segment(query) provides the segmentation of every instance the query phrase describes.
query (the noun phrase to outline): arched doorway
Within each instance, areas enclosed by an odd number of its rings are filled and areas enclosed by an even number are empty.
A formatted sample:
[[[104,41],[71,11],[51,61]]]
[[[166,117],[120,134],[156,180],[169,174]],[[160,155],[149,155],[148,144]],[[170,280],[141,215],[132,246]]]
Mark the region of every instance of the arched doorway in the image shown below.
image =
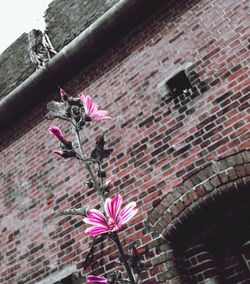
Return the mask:
[[[168,245],[173,251],[176,274],[173,283],[182,283],[189,284],[196,283],[219,283],[236,284],[250,283],[250,163],[250,158],[249,151],[243,151],[212,164],[198,172],[188,180],[168,194],[154,210],[149,218],[151,222],[159,233],[165,238]],[[171,280],[170,275],[166,275],[166,281]]]
[[[232,192],[231,194],[226,195],[215,203],[211,201],[210,206],[202,207],[196,215],[191,218],[189,224],[186,224],[180,235],[176,235],[173,241],[173,248],[180,252],[179,255],[182,259],[186,275],[190,283],[226,283],[230,284],[241,283],[250,283],[250,274],[246,260],[250,260],[250,256],[247,251],[247,244],[250,239],[250,189],[249,185],[245,187],[241,187],[239,191]]]

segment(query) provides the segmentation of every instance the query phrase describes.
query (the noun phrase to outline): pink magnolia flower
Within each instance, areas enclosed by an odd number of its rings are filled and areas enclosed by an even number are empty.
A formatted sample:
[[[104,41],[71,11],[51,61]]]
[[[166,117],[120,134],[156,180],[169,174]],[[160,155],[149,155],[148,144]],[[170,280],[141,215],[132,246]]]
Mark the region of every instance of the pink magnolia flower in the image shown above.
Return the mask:
[[[107,115],[108,113],[108,111],[102,110],[98,110],[98,104],[92,101],[91,97],[89,96],[84,96],[83,94],[80,98],[83,104],[84,109],[86,116],[94,120],[110,119],[111,117]]]
[[[53,135],[61,142],[65,145],[69,144],[68,143],[65,138],[61,130],[56,126],[52,126],[50,127],[49,128],[49,133]]]
[[[87,216],[83,221],[88,224],[93,225],[84,232],[94,236],[101,234],[109,232],[113,232],[119,230],[123,224],[127,223],[139,210],[135,208],[136,206],[136,202],[131,202],[121,209],[122,200],[122,196],[118,194],[113,199],[107,198],[104,205],[104,209],[106,214],[106,216],[98,210],[94,209],[89,210]]]
[[[90,275],[86,276],[87,283],[94,283],[92,282],[99,283],[108,283],[108,281],[105,277],[99,276]]]

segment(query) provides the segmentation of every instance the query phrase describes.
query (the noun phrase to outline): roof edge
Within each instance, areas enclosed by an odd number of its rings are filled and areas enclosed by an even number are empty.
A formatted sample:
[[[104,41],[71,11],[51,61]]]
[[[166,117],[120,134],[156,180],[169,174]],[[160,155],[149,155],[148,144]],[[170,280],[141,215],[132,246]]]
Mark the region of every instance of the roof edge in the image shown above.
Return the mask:
[[[94,22],[67,45],[46,64],[44,68],[36,71],[28,78],[12,91],[4,98],[0,102],[0,133],[12,124],[17,119],[26,112],[33,106],[43,100],[59,86],[57,85],[62,85],[74,76],[119,40],[163,4],[167,2],[163,0],[121,0],[112,7]]]

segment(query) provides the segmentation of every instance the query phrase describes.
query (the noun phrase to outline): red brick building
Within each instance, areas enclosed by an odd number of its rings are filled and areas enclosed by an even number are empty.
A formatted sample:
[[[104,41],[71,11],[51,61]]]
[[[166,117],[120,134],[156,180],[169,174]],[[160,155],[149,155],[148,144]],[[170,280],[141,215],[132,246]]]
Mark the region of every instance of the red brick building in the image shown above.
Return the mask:
[[[105,165],[108,177],[112,179],[111,196],[119,192],[126,202],[137,201],[140,212],[119,234],[126,249],[132,241],[139,240],[139,250],[148,269],[142,273],[142,284],[165,283],[248,283],[250,279],[250,206],[249,97],[249,0],[188,0],[152,1],[146,0],[66,1],[56,0],[50,4],[45,16],[48,38],[36,31],[23,35],[1,55],[0,80],[1,169],[0,174],[0,213],[1,223],[0,282],[4,284],[63,283],[84,283],[84,276],[88,274],[103,275],[120,267],[114,244],[106,240],[95,245],[92,262],[85,263],[93,238],[84,234],[86,227],[81,217],[69,216],[55,217],[56,211],[85,206],[96,207],[98,203],[96,193],[84,186],[85,176],[77,160],[63,160],[53,154],[57,142],[47,133],[52,122],[44,119],[47,101],[59,99],[58,84],[74,97],[82,93],[91,96],[113,116],[112,120],[93,123],[85,133],[83,145],[87,152],[94,147],[96,134],[105,134],[107,145],[115,149]],[[55,121],[69,138],[72,134],[66,123]]]

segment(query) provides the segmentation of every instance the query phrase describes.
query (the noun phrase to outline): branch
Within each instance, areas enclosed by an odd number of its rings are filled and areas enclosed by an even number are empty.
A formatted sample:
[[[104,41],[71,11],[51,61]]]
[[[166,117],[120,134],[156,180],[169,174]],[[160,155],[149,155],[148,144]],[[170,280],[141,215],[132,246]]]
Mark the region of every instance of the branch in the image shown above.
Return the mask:
[[[98,238],[95,236],[92,243],[90,250],[87,255],[84,262],[84,269],[85,269],[92,263],[95,249],[95,245],[104,239],[104,236],[102,236],[99,238]]]
[[[97,181],[91,168],[89,164],[84,158],[83,150],[82,147],[80,138],[79,131],[76,127],[74,127],[74,131],[75,131],[79,148],[79,149],[81,156],[81,158],[79,154],[78,156],[83,162],[93,182],[96,189],[97,189],[98,193],[102,200],[102,204],[104,204],[104,197],[101,191],[101,189]]]
[[[135,282],[133,274],[127,260],[127,258],[125,254],[118,235],[116,232],[113,232],[112,236],[114,241],[115,241],[116,244],[120,254],[121,258],[122,261],[125,267],[128,274],[129,279],[131,284],[136,284],[136,282]]]
[[[87,212],[88,210],[84,208],[78,208],[80,209],[75,208],[71,208],[63,211],[59,211],[56,215],[56,217],[71,215],[79,215],[87,217],[85,216],[87,216]]]

